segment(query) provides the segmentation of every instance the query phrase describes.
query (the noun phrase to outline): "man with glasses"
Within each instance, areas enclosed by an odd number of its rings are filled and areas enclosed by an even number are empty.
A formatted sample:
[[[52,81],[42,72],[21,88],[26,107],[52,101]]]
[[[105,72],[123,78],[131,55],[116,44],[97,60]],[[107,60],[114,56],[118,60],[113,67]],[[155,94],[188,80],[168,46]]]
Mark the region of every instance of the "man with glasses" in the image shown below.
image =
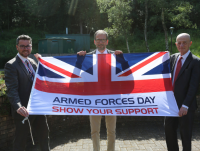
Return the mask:
[[[179,151],[177,136],[177,133],[178,125],[180,125],[180,132],[182,141],[183,151],[191,151],[192,125],[193,127],[194,114],[197,107],[196,95],[199,84],[200,76],[200,59],[191,53],[189,49],[192,43],[190,39],[190,35],[186,33],[182,33],[177,36],[176,41],[176,46],[179,52],[175,54],[171,55],[170,62],[172,78],[172,83],[174,94],[177,104],[179,108],[179,117],[166,117],[165,120],[165,131],[167,147],[169,151]]]
[[[113,53],[117,55],[122,54],[122,51],[119,50],[115,51],[108,50],[106,47],[108,44],[108,35],[106,31],[102,30],[99,30],[95,32],[94,37],[94,44],[96,45],[97,49],[93,51],[88,53],[89,54],[113,54]],[[91,135],[93,143],[93,151],[100,151],[100,134],[101,117],[103,116],[90,116]],[[108,140],[107,151],[115,151],[115,142],[116,120],[116,116],[105,116],[106,125],[107,131],[107,138]],[[86,51],[81,51],[77,53],[78,55],[82,56],[86,55]]]
[[[25,150],[26,146],[27,137],[30,133],[30,129],[28,121],[25,121],[23,125],[22,121],[24,117],[28,117],[31,126],[37,134],[39,140],[41,151],[50,151],[49,144],[49,130],[46,118],[46,116],[42,115],[29,115],[27,110],[27,106],[30,94],[37,65],[34,60],[28,57],[32,50],[32,38],[27,35],[19,35],[16,41],[16,47],[18,54],[12,59],[5,64],[5,81],[7,88],[7,95],[11,104],[12,110],[12,115],[14,119],[15,126],[16,128],[14,141],[13,148],[14,151]]]

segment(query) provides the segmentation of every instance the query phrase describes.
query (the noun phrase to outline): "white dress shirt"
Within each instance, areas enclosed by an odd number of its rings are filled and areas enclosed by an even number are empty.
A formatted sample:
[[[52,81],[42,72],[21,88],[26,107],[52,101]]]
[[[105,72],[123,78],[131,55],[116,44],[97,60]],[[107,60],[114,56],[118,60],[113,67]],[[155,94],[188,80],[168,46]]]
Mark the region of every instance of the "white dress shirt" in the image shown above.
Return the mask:
[[[181,67],[182,67],[185,61],[190,53],[190,50],[185,54],[183,56],[179,55],[176,61],[176,62],[173,73],[172,86],[174,83],[175,73],[178,61],[180,57],[182,57],[181,61],[182,65]],[[182,107],[184,107],[188,109],[189,107],[185,105],[182,105]]]
[[[24,64],[26,60],[28,61],[29,65],[31,68],[31,70],[34,74],[35,76],[35,71],[30,63],[30,61],[26,58],[22,56],[18,53],[19,54],[17,54],[19,58],[23,61]],[[25,65],[25,67],[27,70],[28,71],[27,67]]]
[[[99,52],[97,48],[96,53],[97,54],[108,54],[108,52],[106,48],[103,53]]]

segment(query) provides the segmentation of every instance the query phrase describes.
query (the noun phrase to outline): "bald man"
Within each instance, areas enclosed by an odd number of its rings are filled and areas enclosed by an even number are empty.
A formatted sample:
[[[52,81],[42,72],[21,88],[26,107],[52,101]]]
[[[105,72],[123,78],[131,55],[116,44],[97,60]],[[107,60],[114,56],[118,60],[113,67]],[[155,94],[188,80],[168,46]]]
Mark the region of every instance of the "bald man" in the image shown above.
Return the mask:
[[[179,108],[179,117],[166,117],[165,120],[165,132],[166,140],[168,151],[179,151],[177,136],[177,131],[179,124],[180,126],[180,132],[182,141],[183,151],[191,151],[191,147],[192,129],[195,110],[197,109],[196,95],[199,84],[200,76],[200,59],[191,53],[189,49],[192,43],[191,38],[190,40],[190,35],[186,33],[182,33],[177,36],[176,41],[176,46],[179,52],[172,55],[171,54],[170,61],[171,70],[172,78],[172,82],[174,94],[177,104]]]

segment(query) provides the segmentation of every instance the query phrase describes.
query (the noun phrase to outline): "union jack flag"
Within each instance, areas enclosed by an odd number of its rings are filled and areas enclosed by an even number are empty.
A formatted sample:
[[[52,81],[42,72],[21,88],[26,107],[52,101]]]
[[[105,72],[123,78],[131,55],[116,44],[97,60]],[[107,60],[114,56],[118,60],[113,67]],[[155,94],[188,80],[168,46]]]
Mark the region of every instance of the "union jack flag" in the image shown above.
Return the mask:
[[[123,94],[136,93],[158,92],[163,91],[172,91],[171,78],[169,63],[169,52],[156,52],[154,53],[139,53],[125,54],[117,56],[112,54],[86,55],[85,57],[81,56],[65,56],[49,57],[41,58],[38,71],[35,87],[35,89],[46,92],[53,93],[83,95]],[[123,70],[124,63],[125,65]]]
[[[98,115],[102,114],[107,115],[123,115],[162,116],[178,116],[178,108],[173,94],[169,62],[169,52],[154,52],[152,53],[136,53],[116,55],[114,54],[97,54],[83,56],[73,55],[66,56],[46,57],[41,57],[35,77],[33,86],[28,106],[29,114],[64,115]]]

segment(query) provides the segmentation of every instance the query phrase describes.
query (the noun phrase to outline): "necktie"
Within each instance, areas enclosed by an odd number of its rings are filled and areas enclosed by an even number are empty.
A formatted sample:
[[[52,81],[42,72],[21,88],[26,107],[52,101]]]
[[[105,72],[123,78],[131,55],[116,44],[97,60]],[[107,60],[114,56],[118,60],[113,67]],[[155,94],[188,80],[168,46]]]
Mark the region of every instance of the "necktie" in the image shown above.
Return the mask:
[[[31,68],[30,67],[30,66],[27,60],[25,62],[28,68],[28,71],[30,76],[33,81],[34,78],[34,74]]]
[[[177,64],[174,78],[173,87],[174,89],[174,85],[179,73],[182,66],[182,62],[181,61],[182,57],[180,57]]]

